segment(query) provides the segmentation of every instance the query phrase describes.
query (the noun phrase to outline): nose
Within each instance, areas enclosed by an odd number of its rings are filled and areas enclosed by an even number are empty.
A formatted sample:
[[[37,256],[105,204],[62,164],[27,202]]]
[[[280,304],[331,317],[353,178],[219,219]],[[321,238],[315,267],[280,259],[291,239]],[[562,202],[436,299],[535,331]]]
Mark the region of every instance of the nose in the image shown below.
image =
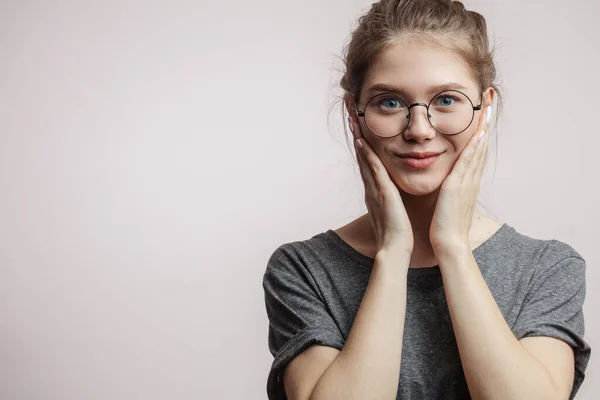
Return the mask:
[[[435,138],[436,132],[430,124],[429,122],[427,105],[423,103],[415,103],[409,106],[410,117],[409,124],[402,135],[405,140],[414,140],[418,142],[421,142]],[[421,108],[417,106],[423,106]]]

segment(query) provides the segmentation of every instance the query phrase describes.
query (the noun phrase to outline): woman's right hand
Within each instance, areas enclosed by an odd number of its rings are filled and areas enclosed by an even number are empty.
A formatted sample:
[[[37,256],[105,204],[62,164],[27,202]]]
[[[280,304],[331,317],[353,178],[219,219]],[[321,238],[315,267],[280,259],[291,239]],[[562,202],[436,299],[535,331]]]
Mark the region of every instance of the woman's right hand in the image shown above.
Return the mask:
[[[377,252],[384,250],[398,250],[412,253],[414,243],[412,227],[398,189],[392,181],[383,163],[364,138],[360,125],[348,117],[350,128],[353,134],[357,158],[365,189],[365,200],[377,242]],[[361,141],[362,147],[357,146],[357,140]]]

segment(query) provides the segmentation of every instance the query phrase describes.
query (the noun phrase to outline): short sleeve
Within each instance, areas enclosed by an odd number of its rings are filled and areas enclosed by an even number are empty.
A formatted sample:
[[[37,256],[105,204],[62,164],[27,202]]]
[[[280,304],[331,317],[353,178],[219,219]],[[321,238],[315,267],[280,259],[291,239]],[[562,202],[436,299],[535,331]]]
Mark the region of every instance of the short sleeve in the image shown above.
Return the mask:
[[[268,341],[269,349],[274,358],[267,380],[267,392],[269,400],[283,400],[287,399],[283,386],[283,369],[294,358],[312,344],[319,344],[329,346],[341,350],[344,344],[344,340],[340,330],[324,303],[314,279],[304,265],[306,261],[296,252],[291,244],[286,244],[278,248],[271,256],[268,262],[266,271],[263,277],[263,282],[266,310],[269,321]]]
[[[585,377],[585,372],[591,353],[591,348],[584,340],[584,322],[583,305],[586,294],[585,270],[586,266],[584,259],[567,245],[557,241],[552,241],[545,253],[541,256],[529,285],[529,289],[512,330],[518,340],[530,336],[547,336],[560,339],[569,344],[573,348],[575,356],[575,371],[573,388],[571,393],[570,400],[574,398]]]

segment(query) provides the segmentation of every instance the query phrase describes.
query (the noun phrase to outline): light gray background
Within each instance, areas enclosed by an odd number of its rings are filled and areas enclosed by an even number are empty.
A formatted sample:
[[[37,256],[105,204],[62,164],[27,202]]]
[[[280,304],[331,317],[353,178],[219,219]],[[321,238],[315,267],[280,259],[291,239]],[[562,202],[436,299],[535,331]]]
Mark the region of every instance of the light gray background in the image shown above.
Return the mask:
[[[360,176],[343,141],[338,107],[326,125],[339,74],[339,54],[356,19],[372,2],[363,0],[153,1],[115,0],[111,1],[0,1],[0,398],[9,400],[134,399],[265,399],[266,376],[272,359],[267,347],[267,325],[261,281],[268,257],[278,245],[341,226],[365,211]],[[466,5],[484,14],[499,48],[497,60],[507,103],[499,128],[497,167],[490,160],[481,199],[495,216],[531,236],[564,240],[587,259],[586,339],[597,352],[600,347],[598,223],[600,66],[598,22],[599,1],[493,1],[468,1]],[[578,399],[594,400],[600,392],[598,357],[594,352]]]

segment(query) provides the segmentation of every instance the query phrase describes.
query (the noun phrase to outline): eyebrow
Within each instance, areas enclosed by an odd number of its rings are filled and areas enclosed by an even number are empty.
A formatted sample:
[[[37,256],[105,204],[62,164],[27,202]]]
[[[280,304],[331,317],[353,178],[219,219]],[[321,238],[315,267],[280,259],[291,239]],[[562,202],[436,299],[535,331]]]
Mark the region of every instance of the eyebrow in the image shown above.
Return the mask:
[[[461,84],[454,82],[445,83],[431,86],[426,94],[435,94],[447,90],[469,90]],[[395,93],[401,95],[405,95],[407,94],[402,88],[387,84],[383,83],[376,83],[369,88],[366,92],[374,92],[379,91]]]

